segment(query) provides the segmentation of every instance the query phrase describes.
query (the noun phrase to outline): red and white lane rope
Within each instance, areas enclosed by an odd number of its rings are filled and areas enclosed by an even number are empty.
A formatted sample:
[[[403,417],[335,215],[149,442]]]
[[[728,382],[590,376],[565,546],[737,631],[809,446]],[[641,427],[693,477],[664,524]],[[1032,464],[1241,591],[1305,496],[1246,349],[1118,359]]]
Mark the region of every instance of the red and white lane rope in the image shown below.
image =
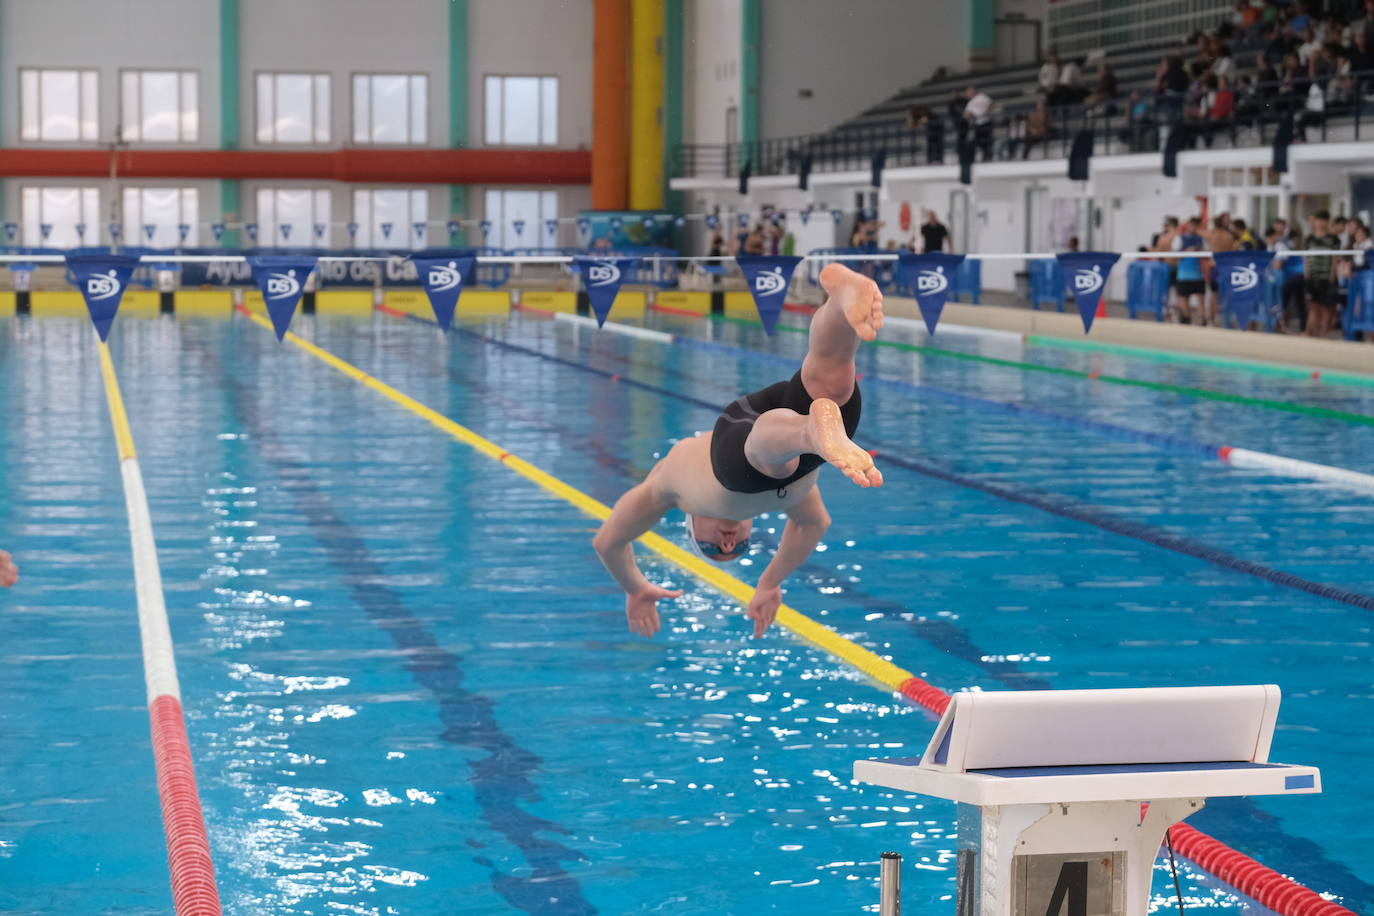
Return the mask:
[[[222,912],[204,820],[196,784],[182,706],[161,577],[146,494],[119,385],[107,345],[101,341],[99,347],[102,375],[119,453],[132,550],[139,625],[152,740],[168,855],[174,906],[177,916],[221,916]]]

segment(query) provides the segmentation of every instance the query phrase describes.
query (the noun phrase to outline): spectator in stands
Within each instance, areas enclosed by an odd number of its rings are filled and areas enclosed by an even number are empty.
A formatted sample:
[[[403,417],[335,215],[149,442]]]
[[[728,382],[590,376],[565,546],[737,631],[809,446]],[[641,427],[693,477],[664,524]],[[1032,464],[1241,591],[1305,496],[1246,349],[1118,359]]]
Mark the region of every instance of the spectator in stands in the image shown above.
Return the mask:
[[[1302,41],[1297,47],[1296,52],[1300,62],[1305,66],[1310,66],[1310,60],[1312,56],[1322,49],[1322,43],[1316,37],[1313,29],[1309,27],[1300,34]]]
[[[1041,92],[1047,96],[1054,92],[1055,87],[1058,83],[1061,65],[1058,55],[1051,50],[1045,55],[1044,62],[1038,72],[1037,82]]]
[[[1154,133],[1155,124],[1154,117],[1154,103],[1151,97],[1143,95],[1137,90],[1132,90],[1129,102],[1127,127],[1123,130],[1121,138],[1129,147],[1132,152],[1140,152],[1156,148]]]
[[[907,109],[907,123],[910,128],[918,132],[924,132],[926,143],[926,164],[941,164],[944,158],[944,147],[945,125],[943,120],[935,115],[934,111],[928,106],[912,106]]]
[[[1351,27],[1353,41],[1357,40],[1362,33],[1367,41],[1374,37],[1374,16],[1374,0],[1364,0],[1362,15],[1353,21]]]
[[[1158,123],[1169,126],[1179,120],[1182,115],[1183,102],[1190,82],[1184,69],[1182,58],[1177,55],[1172,55],[1161,62],[1156,74],[1155,89],[1156,102],[1155,106]]]
[[[939,220],[935,211],[927,209],[924,223],[920,229],[923,253],[940,252],[952,250],[950,235],[947,229]]]
[[[1288,30],[1295,36],[1300,36],[1312,26],[1312,20],[1307,12],[1305,4],[1300,0],[1291,5],[1291,17],[1287,23]]]
[[[956,141],[960,147],[967,140],[969,124],[964,115],[968,100],[965,94],[956,89],[951,89],[950,96],[946,106],[948,115],[956,130]]]
[[[1042,144],[1049,138],[1051,127],[1047,98],[1042,98],[1037,101],[1035,108],[1028,115],[1026,120],[1024,141],[1021,159],[1027,159],[1033,146],[1037,144]]]
[[[1192,323],[1195,315],[1198,323],[1204,323],[1203,310],[1206,286],[1204,280],[1202,257],[1177,258],[1176,278],[1176,289],[1178,297],[1178,320],[1183,323]],[[1199,220],[1194,217],[1183,224],[1182,231],[1172,240],[1171,249],[1177,252],[1202,251],[1205,243],[1199,232]]]
[[[1089,106],[1104,105],[1114,100],[1118,95],[1118,82],[1114,71],[1107,61],[1103,60],[1099,65],[1093,90],[1084,100],[1084,104]]]
[[[1235,64],[1230,45],[1223,43],[1218,43],[1216,54],[1210,68],[1212,73],[1219,78],[1224,77],[1234,79],[1235,71]]]
[[[984,162],[993,159],[992,138],[992,116],[993,102],[989,95],[970,85],[965,91],[966,104],[962,114],[973,133],[973,141],[976,148],[982,152]]]
[[[1070,58],[1061,67],[1056,85],[1049,95],[1049,104],[1054,105],[1064,105],[1080,103],[1089,92],[1081,84],[1081,67],[1078,61]]]
[[[1027,116],[1020,112],[1015,112],[1007,124],[1007,130],[1005,138],[998,142],[998,160],[1015,159],[1017,152],[1025,146]]]
[[[1349,58],[1351,73],[1355,75],[1355,91],[1361,95],[1368,94],[1374,81],[1374,52],[1371,48],[1370,37],[1365,29],[1356,29],[1353,34],[1351,47],[1347,51]],[[1374,5],[1374,0],[1369,1]]]
[[[1325,337],[1334,326],[1337,313],[1337,298],[1338,290],[1335,283],[1335,258],[1328,255],[1314,255],[1306,258],[1306,288],[1308,304],[1308,320],[1306,330],[1308,336]],[[1340,239],[1331,232],[1329,212],[1322,208],[1309,216],[1309,234],[1304,243],[1304,248],[1309,251],[1336,250],[1340,249]]]
[[[1234,8],[1230,21],[1234,29],[1240,33],[1247,33],[1260,22],[1260,14],[1258,9],[1247,0],[1236,0]]]
[[[1233,125],[1235,99],[1229,81],[1226,77],[1213,74],[1208,76],[1208,88],[1204,101],[1205,113],[1204,141],[1207,148],[1212,148],[1215,132],[1229,129]]]

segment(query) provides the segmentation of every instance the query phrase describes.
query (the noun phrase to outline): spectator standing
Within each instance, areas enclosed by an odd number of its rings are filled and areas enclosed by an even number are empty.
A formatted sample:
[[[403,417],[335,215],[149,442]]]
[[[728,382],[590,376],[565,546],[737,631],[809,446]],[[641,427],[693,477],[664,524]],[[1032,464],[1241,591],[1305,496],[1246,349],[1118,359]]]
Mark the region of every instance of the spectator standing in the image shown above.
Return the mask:
[[[1305,259],[1308,317],[1306,332],[1308,336],[1326,337],[1334,325],[1336,313],[1335,257],[1328,255],[1310,255]],[[1304,243],[1304,249],[1308,251],[1332,251],[1340,249],[1340,239],[1331,232],[1329,211],[1323,209],[1315,212],[1309,217],[1309,234]]]
[[[1203,259],[1198,257],[1177,258],[1177,289],[1179,320],[1183,323],[1192,323],[1195,314],[1199,323],[1204,323],[1203,309],[1206,289],[1203,272]],[[1181,231],[1170,244],[1174,252],[1202,251],[1205,243],[1199,232],[1199,220],[1191,217],[1183,226]]]
[[[1286,220],[1276,219],[1271,225],[1268,235],[1269,250],[1275,251],[1276,267],[1280,274],[1282,310],[1283,314],[1278,326],[1281,331],[1287,332],[1294,326],[1299,333],[1305,330],[1308,318],[1306,300],[1304,259],[1300,257],[1285,257],[1286,253],[1295,250],[1295,245]]]
[[[1058,55],[1052,51],[1046,54],[1044,62],[1038,72],[1037,81],[1040,91],[1046,95],[1052,94],[1058,82],[1061,64]]]
[[[1084,105],[1104,105],[1112,101],[1117,97],[1119,92],[1117,79],[1114,71],[1108,62],[1103,60],[1099,65],[1093,90],[1084,100]]]
[[[973,86],[968,86],[965,91],[966,102],[962,115],[973,132],[973,139],[975,147],[982,152],[984,162],[993,159],[992,140],[992,115],[993,103],[991,97]]]
[[[1047,98],[1042,98],[1037,101],[1035,108],[1027,116],[1022,156],[1023,160],[1028,158],[1032,147],[1037,144],[1043,144],[1048,138],[1050,134],[1050,118]]]
[[[925,221],[921,227],[922,245],[922,253],[942,252],[951,249],[949,231],[939,220],[935,211],[927,210]]]
[[[1212,228],[1205,234],[1206,249],[1212,252],[1224,252],[1233,250],[1237,247],[1235,235],[1231,231],[1228,214],[1223,213],[1217,215],[1213,220]],[[1210,293],[1204,300],[1206,312],[1204,324],[1211,323],[1221,325],[1220,310],[1218,268],[1215,260],[1208,258],[1205,265],[1207,288]]]

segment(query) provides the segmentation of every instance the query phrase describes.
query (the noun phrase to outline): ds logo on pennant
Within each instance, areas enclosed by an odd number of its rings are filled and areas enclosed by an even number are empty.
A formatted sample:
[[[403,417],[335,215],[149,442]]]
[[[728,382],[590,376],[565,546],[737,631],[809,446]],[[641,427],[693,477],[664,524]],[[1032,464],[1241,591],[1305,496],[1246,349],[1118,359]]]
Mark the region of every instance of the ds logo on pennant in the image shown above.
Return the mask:
[[[1103,287],[1104,279],[1099,266],[1095,266],[1090,270],[1079,269],[1074,274],[1074,288],[1077,293],[1094,293]]]
[[[786,281],[783,276],[781,267],[777,267],[770,271],[762,271],[754,278],[754,292],[761,295],[767,295],[782,292],[786,286]]]
[[[285,273],[275,273],[269,274],[267,285],[267,297],[273,299],[284,299],[298,294],[301,288],[300,282],[295,277],[296,272],[293,268]]]
[[[116,270],[112,269],[106,274],[93,273],[86,281],[86,292],[89,300],[102,300],[118,296],[121,290],[121,285],[118,279]]]
[[[604,286],[616,283],[620,280],[621,272],[618,266],[609,262],[599,262],[587,266],[587,278],[589,283],[596,286]]]
[[[934,270],[921,270],[917,277],[917,294],[930,295],[945,291],[948,287],[948,279],[941,267]]]
[[[462,275],[457,269],[456,262],[451,261],[447,266],[441,265],[435,265],[430,267],[427,277],[427,284],[432,292],[441,292],[451,290],[460,286],[462,282]]]
[[[1232,292],[1246,291],[1255,288],[1259,282],[1259,275],[1253,262],[1247,265],[1234,267],[1230,272],[1229,281]]]

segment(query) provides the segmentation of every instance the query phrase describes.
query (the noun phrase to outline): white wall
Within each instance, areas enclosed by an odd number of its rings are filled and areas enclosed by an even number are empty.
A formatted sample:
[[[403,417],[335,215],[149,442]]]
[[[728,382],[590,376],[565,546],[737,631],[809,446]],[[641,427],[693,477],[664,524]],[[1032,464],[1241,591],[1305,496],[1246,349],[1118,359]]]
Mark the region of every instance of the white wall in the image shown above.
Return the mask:
[[[931,0],[899,3],[885,0],[763,0],[761,7],[760,100],[760,138],[786,137],[826,130],[905,88],[922,82],[941,64],[958,70],[968,61],[968,32],[966,3]],[[811,98],[800,97],[800,90],[811,90]]]
[[[559,109],[558,148],[590,148],[592,142],[593,0],[564,0],[556,3],[545,0],[471,0],[469,7],[469,71],[468,139],[470,147],[484,145],[484,75],[535,75],[559,77]],[[446,4],[425,0],[422,6],[444,8]],[[394,0],[376,4],[380,10],[387,10]]]
[[[685,143],[718,144],[726,142],[727,109],[740,106],[741,96],[740,54],[742,29],[741,0],[694,0],[684,5],[684,34],[683,38],[684,84],[683,136]]]
[[[0,6],[0,113],[3,117],[0,140],[7,147],[19,146],[19,68],[27,67],[98,69],[99,143],[111,143],[119,116],[119,71],[123,68],[196,70],[200,105],[199,141],[194,146],[217,147],[220,141],[219,23],[217,2],[176,0],[121,0],[117,3],[90,0],[12,0]],[[46,144],[48,146],[91,146],[91,143],[73,144]],[[149,36],[167,36],[163,42]]]

